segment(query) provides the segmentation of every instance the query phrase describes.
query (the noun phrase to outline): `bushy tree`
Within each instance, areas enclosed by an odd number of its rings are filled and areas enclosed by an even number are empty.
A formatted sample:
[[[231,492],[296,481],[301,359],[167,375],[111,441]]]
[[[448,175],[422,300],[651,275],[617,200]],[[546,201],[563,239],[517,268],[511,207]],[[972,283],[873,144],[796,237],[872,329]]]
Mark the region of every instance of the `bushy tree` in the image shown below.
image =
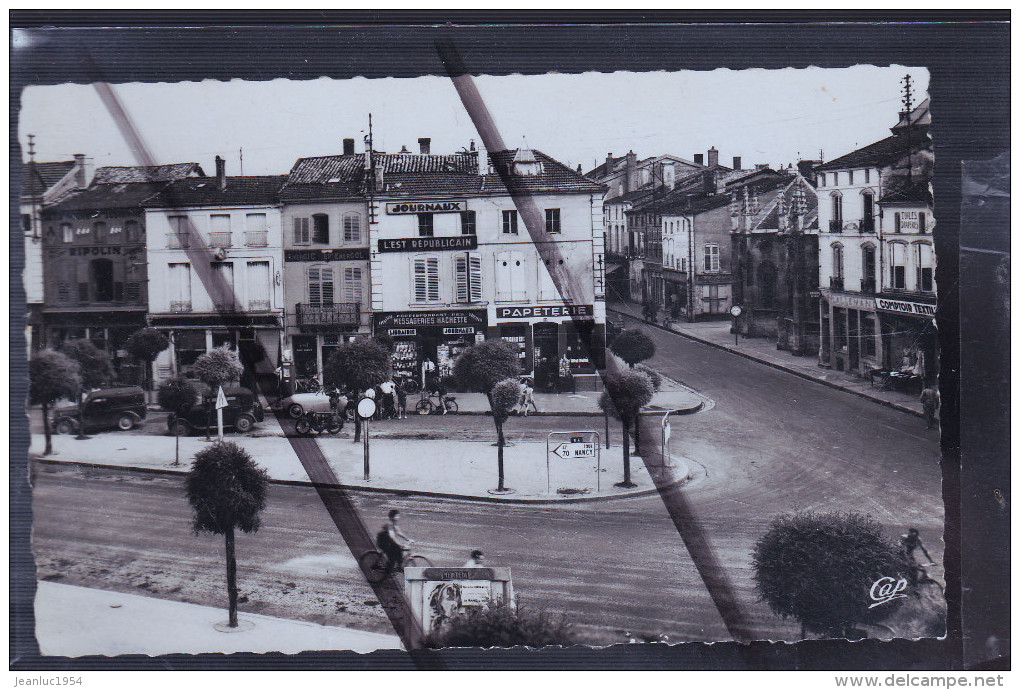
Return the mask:
[[[175,442],[175,458],[173,464],[175,466],[179,465],[179,436],[176,432],[174,423],[178,415],[184,413],[196,402],[198,395],[197,389],[189,380],[182,377],[172,377],[165,380],[160,386],[157,392],[157,399],[161,408],[169,413],[169,428],[174,430]]]
[[[440,630],[430,633],[426,639],[426,645],[433,648],[450,647],[479,647],[483,648],[520,646],[539,647],[555,645],[567,646],[575,643],[575,636],[565,616],[556,617],[543,610],[533,611],[524,608],[519,604],[512,604],[501,601],[485,607],[470,608],[453,616]]]
[[[236,352],[225,345],[201,355],[197,358],[193,367],[194,372],[202,382],[208,386],[210,390],[206,393],[204,403],[207,412],[206,437],[209,438],[213,406],[213,402],[220,386],[239,381],[244,371],[243,367]]]
[[[197,454],[185,481],[187,499],[193,510],[193,529],[195,533],[206,532],[225,535],[226,563],[230,627],[237,627],[237,596],[235,542],[235,530],[239,529],[246,533],[256,532],[260,525],[260,515],[265,506],[269,474],[259,467],[245,449],[231,442],[223,442],[207,447]]]
[[[846,637],[857,622],[875,622],[885,617],[900,604],[894,601],[869,610],[871,586],[882,577],[914,579],[914,571],[902,550],[882,536],[880,525],[870,517],[857,513],[823,513],[799,512],[777,515],[758,540],[753,551],[753,565],[759,596],[778,615],[798,619],[808,630],[832,636]]]
[[[390,354],[386,347],[374,339],[360,338],[350,342],[341,344],[330,356],[324,366],[324,385],[328,388],[337,388],[344,391],[353,391],[355,395],[350,404],[356,404],[358,397],[366,390],[386,381],[389,376]],[[355,442],[359,441],[361,436],[361,418],[355,414]]]
[[[648,376],[653,386],[654,391],[658,391],[661,390],[663,379],[660,373],[654,369],[642,364],[639,364],[634,367],[636,371],[640,371]]]
[[[30,403],[42,406],[45,441],[44,455],[52,454],[52,445],[49,413],[51,405],[64,398],[72,398],[78,394],[82,386],[78,363],[66,355],[46,348],[34,354],[29,361],[29,374],[30,380],[29,393]]]
[[[464,351],[454,364],[454,375],[464,390],[484,393],[487,397],[497,431],[497,449],[499,468],[499,483],[496,491],[504,492],[503,449],[505,445],[503,426],[519,397],[520,391],[519,377],[520,369],[517,347],[501,339],[491,339],[476,344]]]
[[[82,388],[87,389],[96,388],[109,385],[114,375],[111,359],[109,355],[95,346],[91,341],[80,339],[66,342],[61,348],[62,352],[79,364]]]
[[[628,488],[636,486],[631,480],[630,469],[630,445],[629,432],[632,424],[637,425],[641,408],[650,402],[654,393],[652,383],[646,374],[636,371],[625,370],[605,378],[605,390],[601,395],[598,402],[600,409],[620,420],[622,424],[624,472],[624,480],[615,486]]]
[[[651,338],[640,329],[627,329],[617,336],[610,347],[611,351],[622,359],[632,368],[638,363],[651,358],[655,353],[655,345]]]
[[[158,330],[151,328],[142,328],[131,334],[125,343],[125,349],[134,360],[145,364],[144,379],[144,384],[147,391],[152,389],[152,365],[160,353],[169,348],[169,340],[165,334]]]

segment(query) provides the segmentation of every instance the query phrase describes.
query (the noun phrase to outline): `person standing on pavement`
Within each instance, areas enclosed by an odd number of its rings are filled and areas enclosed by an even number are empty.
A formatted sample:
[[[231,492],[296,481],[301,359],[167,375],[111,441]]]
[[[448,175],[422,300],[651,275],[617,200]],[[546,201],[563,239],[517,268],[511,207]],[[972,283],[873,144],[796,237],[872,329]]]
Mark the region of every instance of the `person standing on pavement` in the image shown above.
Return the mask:
[[[484,565],[484,553],[480,550],[472,550],[469,560],[462,566],[468,568],[473,567],[479,567]]]
[[[926,429],[932,429],[935,423],[935,415],[939,408],[940,404],[940,399],[939,392],[930,386],[923,389],[920,398],[926,422]]]
[[[533,396],[533,389],[530,385],[529,381],[527,380],[521,383],[521,389],[519,401],[520,410],[524,417],[528,417],[528,409],[529,405],[534,409],[535,413],[539,412]]]
[[[392,380],[388,380],[378,385],[381,393],[382,413],[382,418],[394,418],[396,409],[395,404],[395,384]]]
[[[406,419],[406,412],[407,394],[403,380],[394,383],[394,391],[396,398],[397,409],[396,410],[398,419]]]

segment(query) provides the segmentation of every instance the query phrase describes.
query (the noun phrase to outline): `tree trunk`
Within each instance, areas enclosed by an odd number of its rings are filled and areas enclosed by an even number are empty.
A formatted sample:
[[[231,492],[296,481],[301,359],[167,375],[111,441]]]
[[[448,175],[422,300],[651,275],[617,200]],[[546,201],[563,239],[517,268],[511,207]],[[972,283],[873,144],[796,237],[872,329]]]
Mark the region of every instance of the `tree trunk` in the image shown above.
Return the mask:
[[[52,439],[48,413],[49,407],[48,403],[43,403],[42,406],[43,420],[45,439],[45,447],[43,455],[50,455],[52,452]]]
[[[212,417],[212,413],[213,405],[211,400],[207,398],[205,403],[207,415],[206,436],[206,441],[212,440],[211,439],[210,435],[211,431]]]
[[[634,417],[634,453],[640,455],[639,442],[640,444],[640,412]]]
[[[504,449],[505,441],[501,422],[496,422],[498,437],[497,441],[498,463],[498,484],[497,491],[505,491],[504,480]]]
[[[179,435],[178,431],[176,427],[176,414],[171,414],[170,418],[171,430],[175,437],[175,459],[173,465],[175,466],[179,466]]]
[[[225,531],[226,555],[227,584],[229,603],[229,627],[238,627],[237,608],[237,602],[238,596],[236,580],[236,569],[235,548],[234,531],[232,526]]]
[[[616,486],[629,488],[635,485],[631,482],[630,467],[630,449],[629,426],[628,421],[623,420],[622,424],[624,477],[622,482]]]

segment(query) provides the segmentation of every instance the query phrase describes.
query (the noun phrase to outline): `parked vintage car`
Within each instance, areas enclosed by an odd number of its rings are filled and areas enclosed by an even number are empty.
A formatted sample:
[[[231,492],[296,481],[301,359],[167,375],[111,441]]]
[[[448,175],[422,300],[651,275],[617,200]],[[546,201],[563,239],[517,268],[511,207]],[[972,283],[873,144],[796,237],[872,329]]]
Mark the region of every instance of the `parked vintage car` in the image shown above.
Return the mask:
[[[319,412],[328,413],[332,412],[329,395],[324,390],[316,393],[296,393],[280,400],[273,408],[284,410],[291,418],[296,419],[309,412]],[[346,396],[341,396],[338,405],[342,408],[346,408]]]
[[[81,405],[75,404],[59,407],[53,413],[53,427],[57,433],[66,434],[78,433],[80,426],[84,420],[84,431],[89,432],[104,429],[112,429],[129,430],[144,421],[148,415],[143,388],[135,386],[122,387],[95,390],[88,393]]]
[[[240,433],[249,433],[256,424],[264,421],[264,412],[258,398],[251,390],[235,385],[228,385],[223,387],[228,407],[223,409],[223,423],[225,429],[232,428]],[[172,434],[187,435],[196,430],[205,431],[207,427],[217,429],[217,416],[214,407],[216,393],[200,385],[200,394],[194,405],[184,413],[168,419],[168,431]]]

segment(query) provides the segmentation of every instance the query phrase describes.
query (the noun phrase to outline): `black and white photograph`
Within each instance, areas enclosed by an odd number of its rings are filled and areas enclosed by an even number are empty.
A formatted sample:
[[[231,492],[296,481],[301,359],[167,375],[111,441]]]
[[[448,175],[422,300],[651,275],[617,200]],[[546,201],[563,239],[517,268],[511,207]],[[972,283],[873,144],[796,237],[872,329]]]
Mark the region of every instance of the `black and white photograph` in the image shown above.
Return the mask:
[[[471,63],[479,38],[459,42],[457,30],[428,36],[428,67],[417,73],[289,74],[283,59],[263,73],[169,72],[126,78],[106,71],[118,53],[93,43],[100,30],[78,28],[62,59],[78,59],[73,78],[26,80],[12,104],[12,192],[19,205],[12,257],[11,361],[21,360],[25,395],[11,417],[26,434],[24,455],[12,447],[12,483],[31,509],[24,540],[35,660],[229,654],[357,653],[367,668],[444,668],[445,649],[688,650],[660,668],[711,668],[695,656],[721,642],[759,650],[779,643],[923,646],[880,668],[925,668],[948,638],[960,638],[960,474],[947,487],[947,449],[960,432],[959,348],[946,350],[945,295],[967,279],[961,204],[982,216],[986,242],[973,242],[981,289],[1002,330],[1009,317],[1008,153],[976,155],[954,205],[939,202],[940,177],[962,173],[939,149],[939,106],[934,71],[922,60],[744,66],[557,69],[555,54],[539,69],[486,70]],[[1008,630],[967,641],[965,669],[1009,657]],[[12,29],[12,62],[61,42],[62,29]],[[999,515],[1008,541],[1007,481],[981,488]],[[357,42],[344,27],[322,35],[340,62]],[[1006,330],[975,359],[1009,353]],[[990,228],[1005,222],[1005,252]],[[128,45],[146,29],[119,29]],[[173,46],[172,28],[150,30]]]

